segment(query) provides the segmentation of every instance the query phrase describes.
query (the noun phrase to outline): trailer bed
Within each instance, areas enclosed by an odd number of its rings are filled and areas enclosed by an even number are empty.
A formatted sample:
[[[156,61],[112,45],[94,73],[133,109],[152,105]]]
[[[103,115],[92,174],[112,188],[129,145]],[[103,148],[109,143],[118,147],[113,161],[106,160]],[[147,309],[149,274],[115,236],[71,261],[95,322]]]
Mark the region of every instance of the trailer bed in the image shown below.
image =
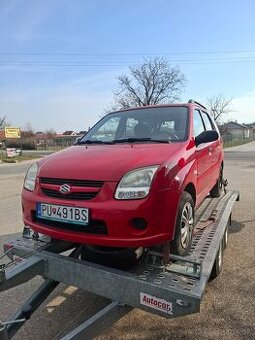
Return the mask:
[[[78,259],[80,246],[60,241],[53,244],[48,238],[43,237],[36,240],[28,236],[30,230],[26,230],[22,238],[13,239],[5,243],[5,252],[13,260],[14,265],[7,269],[3,266],[0,270],[0,292],[25,282],[38,275],[43,276],[46,280],[43,287],[36,292],[24,306],[28,307],[32,305],[31,314],[35,309],[49,294],[59,282],[77,287],[83,290],[111,299],[111,303],[90,319],[62,339],[88,339],[94,337],[133,308],[138,308],[168,318],[186,315],[199,312],[202,298],[206,284],[210,278],[217,254],[231,219],[231,214],[235,201],[239,199],[239,193],[235,191],[229,191],[219,198],[207,198],[196,212],[195,231],[190,254],[184,257],[170,255],[172,262],[166,266],[162,264],[162,255],[159,250],[149,250],[142,262],[131,270],[125,271],[112,268]],[[0,323],[0,340],[10,339],[21,325],[26,321],[22,309],[15,314],[14,320],[25,319],[19,323],[6,325]]]

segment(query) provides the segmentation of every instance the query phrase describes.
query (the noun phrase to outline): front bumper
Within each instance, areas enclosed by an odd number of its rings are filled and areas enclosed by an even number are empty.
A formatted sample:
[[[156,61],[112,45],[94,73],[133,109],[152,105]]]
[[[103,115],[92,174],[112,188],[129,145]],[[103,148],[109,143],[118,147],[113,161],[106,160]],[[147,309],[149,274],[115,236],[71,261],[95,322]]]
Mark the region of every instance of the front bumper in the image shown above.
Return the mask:
[[[25,225],[40,233],[48,235],[53,238],[65,240],[78,243],[107,246],[112,247],[128,247],[153,246],[173,239],[175,222],[180,196],[179,191],[168,189],[163,189],[155,191],[151,191],[146,198],[137,200],[115,200],[113,196],[116,184],[112,182],[106,182],[96,197],[90,200],[64,200],[45,196],[38,187],[33,193],[23,189],[22,196],[23,219]],[[90,223],[79,228],[78,232],[73,226],[67,226],[64,222],[60,224],[52,224],[47,221],[37,219],[35,214],[37,202],[88,208],[90,217]],[[147,226],[144,230],[140,230],[134,227],[133,220],[138,218],[143,219],[147,222]]]

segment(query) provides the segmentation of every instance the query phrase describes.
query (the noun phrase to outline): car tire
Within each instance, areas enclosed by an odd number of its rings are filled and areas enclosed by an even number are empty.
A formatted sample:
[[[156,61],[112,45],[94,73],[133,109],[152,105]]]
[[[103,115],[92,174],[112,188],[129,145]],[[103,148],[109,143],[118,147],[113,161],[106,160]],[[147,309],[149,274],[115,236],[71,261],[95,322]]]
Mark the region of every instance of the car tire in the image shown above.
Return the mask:
[[[81,260],[88,261],[107,266],[123,270],[127,270],[133,267],[138,264],[144,253],[144,249],[140,247],[141,248],[116,248],[99,246],[83,245],[81,252]]]
[[[211,273],[209,280],[210,281],[214,280],[217,276],[218,277],[222,269],[223,261],[223,239],[220,243],[219,247],[215,260]]]
[[[171,253],[183,256],[188,254],[190,251],[192,241],[192,237],[194,226],[194,202],[190,194],[184,191],[182,195],[178,210],[177,219],[175,229],[175,236],[174,240],[170,242],[170,251]]]
[[[211,189],[210,193],[211,197],[220,197],[222,192],[223,186],[223,168],[221,167],[220,173],[216,183],[212,189]]]

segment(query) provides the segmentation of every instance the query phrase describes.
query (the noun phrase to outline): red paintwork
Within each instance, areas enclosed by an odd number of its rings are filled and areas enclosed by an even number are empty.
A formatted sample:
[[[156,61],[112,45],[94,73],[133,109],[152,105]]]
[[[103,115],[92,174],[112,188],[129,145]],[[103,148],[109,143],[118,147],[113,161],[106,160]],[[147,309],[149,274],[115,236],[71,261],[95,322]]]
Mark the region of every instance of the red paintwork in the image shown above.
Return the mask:
[[[189,107],[189,135],[187,141],[168,144],[159,143],[99,145],[77,145],[38,161],[39,167],[38,177],[104,181],[102,188],[90,188],[89,191],[99,191],[96,197],[90,200],[63,200],[46,196],[42,193],[38,178],[36,187],[33,193],[23,188],[22,197],[23,215],[24,223],[39,232],[55,238],[81,243],[120,247],[129,247],[150,246],[162,243],[174,238],[176,215],[181,195],[186,186],[191,183],[196,191],[196,205],[199,205],[217,181],[219,174],[220,167],[223,161],[222,144],[220,140],[196,147],[193,133],[193,109],[198,107],[194,104],[181,104]],[[108,235],[98,235],[62,230],[33,222],[31,216],[31,211],[35,209],[36,202],[40,202],[89,208],[90,219],[106,221]],[[131,170],[150,165],[160,165],[154,177],[149,194],[146,198],[135,200],[114,200],[114,194],[119,181],[125,173]],[[148,227],[144,230],[138,230],[133,227],[130,221],[134,218],[144,218],[148,223]],[[44,184],[45,188],[52,188],[52,184]],[[208,154],[208,147],[214,150]]]

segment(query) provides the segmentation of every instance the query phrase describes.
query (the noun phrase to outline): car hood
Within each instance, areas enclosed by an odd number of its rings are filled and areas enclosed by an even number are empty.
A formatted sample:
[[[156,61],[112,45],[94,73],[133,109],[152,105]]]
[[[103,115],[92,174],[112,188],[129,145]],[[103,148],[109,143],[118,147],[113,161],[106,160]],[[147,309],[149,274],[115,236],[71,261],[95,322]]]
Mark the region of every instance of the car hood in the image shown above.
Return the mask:
[[[45,158],[39,162],[39,177],[44,177],[70,179],[83,179],[109,181],[119,181],[122,176],[127,172],[134,169],[146,166],[155,165],[159,165],[172,159],[176,159],[175,155],[179,149],[183,147],[185,143],[173,143],[171,144],[138,144],[90,145],[77,145],[51,155]]]

